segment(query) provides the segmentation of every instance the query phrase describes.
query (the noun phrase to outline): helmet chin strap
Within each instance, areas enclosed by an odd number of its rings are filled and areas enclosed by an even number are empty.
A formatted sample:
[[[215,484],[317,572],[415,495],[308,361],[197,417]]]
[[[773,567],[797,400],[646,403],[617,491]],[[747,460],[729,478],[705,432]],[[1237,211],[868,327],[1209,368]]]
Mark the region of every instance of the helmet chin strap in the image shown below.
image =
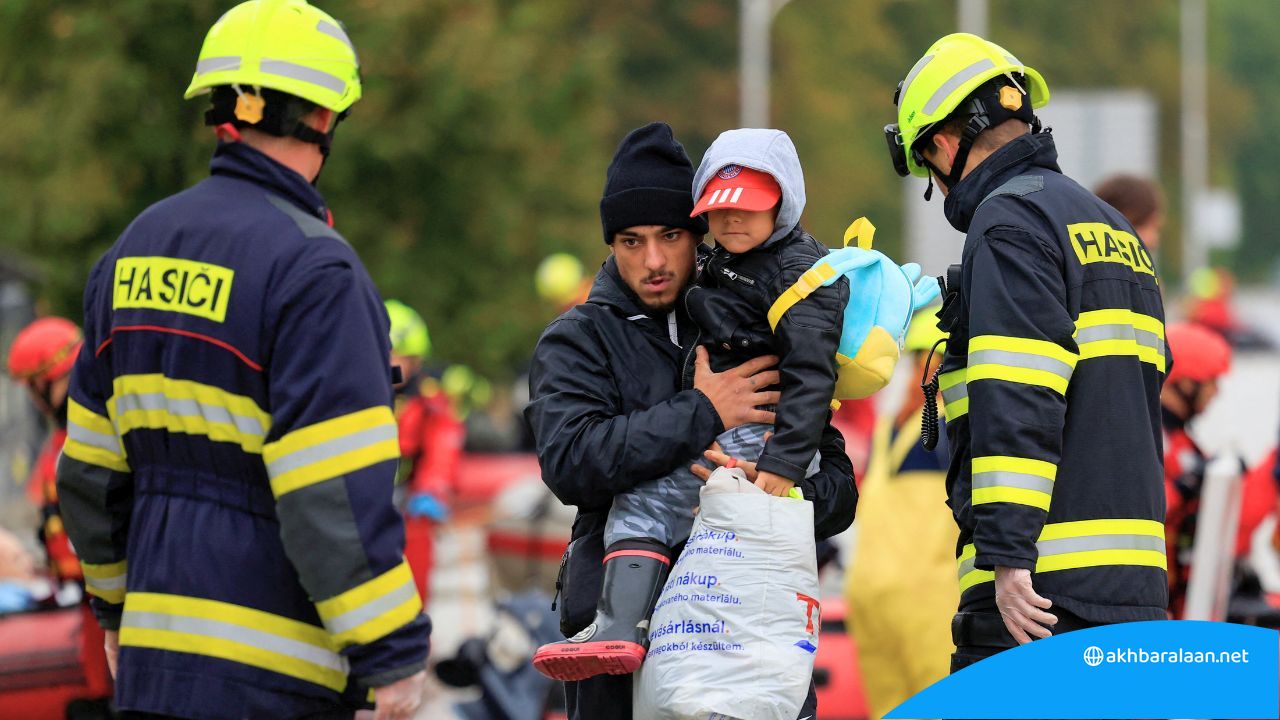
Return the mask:
[[[977,112],[970,116],[958,141],[957,151],[952,159],[950,173],[944,173],[931,162],[925,159],[923,163],[931,172],[930,184],[925,193],[925,200],[930,201],[933,189],[933,180],[936,176],[938,184],[948,192],[962,179],[973,145],[979,134],[991,126],[991,121],[980,101],[976,99],[970,102],[976,105]]]
[[[1184,390],[1181,383],[1175,385],[1171,388],[1184,405],[1185,411],[1185,415],[1184,422],[1188,422],[1195,418],[1199,413],[1196,408],[1197,401],[1203,392],[1205,384],[1203,383],[1192,381],[1190,391]]]
[[[974,144],[980,134],[995,125],[1014,118],[1028,122],[1032,135],[1044,131],[1039,118],[1032,113],[1028,104],[1023,104],[1015,111],[1000,106],[993,97],[971,97],[960,112],[967,112],[969,116],[960,135],[956,152],[951,163],[950,172],[944,174],[935,165],[924,158],[922,153],[916,153],[916,159],[931,171],[930,184],[924,195],[926,201],[931,199],[934,180],[949,193],[962,178]],[[921,138],[920,142],[932,142],[932,132],[929,137]]]
[[[43,410],[51,414],[53,419],[61,429],[66,429],[68,424],[68,403],[69,393],[64,393],[63,398],[56,405],[53,401],[54,387],[54,381],[44,381],[38,388],[33,384],[31,388],[40,401]]]

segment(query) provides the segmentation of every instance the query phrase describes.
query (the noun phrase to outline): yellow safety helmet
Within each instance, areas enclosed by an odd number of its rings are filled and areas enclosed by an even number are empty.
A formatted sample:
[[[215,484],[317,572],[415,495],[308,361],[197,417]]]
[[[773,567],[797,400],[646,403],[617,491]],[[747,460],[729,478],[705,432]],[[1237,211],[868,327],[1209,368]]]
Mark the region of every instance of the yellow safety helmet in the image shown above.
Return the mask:
[[[306,100],[339,113],[346,111],[361,97],[362,88],[356,51],[341,24],[328,14],[302,0],[247,0],[228,11],[210,29],[202,46],[192,80],[183,97],[189,99],[221,86],[240,86],[246,88],[267,88]]]
[[[939,340],[946,339],[948,335],[937,327],[937,319],[938,306],[921,309],[912,317],[904,342],[904,350],[908,352],[927,352],[933,348]]]
[[[547,256],[539,265],[535,275],[535,287],[540,297],[558,304],[567,304],[577,297],[583,279],[584,269],[580,260],[572,254],[561,252]]]
[[[1006,76],[1017,92],[1001,92],[997,101],[1010,113],[1024,113],[1034,119],[1029,109],[1042,107],[1049,101],[1049,90],[1042,76],[1035,70],[1026,66],[1001,46],[972,34],[954,33],[941,38],[932,45],[898,86],[895,96],[898,122],[884,128],[895,168],[901,176],[929,177],[929,171],[922,163],[922,157],[913,146],[937,124],[952,115],[976,90],[997,76]],[[1029,94],[1031,108],[1025,108],[1021,97]]]
[[[384,301],[390,322],[390,338],[393,351],[396,355],[425,359],[430,353],[431,344],[427,325],[420,315],[410,307],[397,300],[392,299]]]

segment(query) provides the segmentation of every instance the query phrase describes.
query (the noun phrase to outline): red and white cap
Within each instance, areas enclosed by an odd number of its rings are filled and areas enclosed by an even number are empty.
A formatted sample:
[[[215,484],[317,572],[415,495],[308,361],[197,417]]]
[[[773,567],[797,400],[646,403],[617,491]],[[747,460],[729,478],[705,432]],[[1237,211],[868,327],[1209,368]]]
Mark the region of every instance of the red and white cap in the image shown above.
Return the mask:
[[[738,209],[748,211],[759,211],[768,210],[777,205],[782,195],[781,188],[773,176],[768,173],[734,164],[722,167],[706,185],[701,196],[690,215],[694,217],[714,209]]]

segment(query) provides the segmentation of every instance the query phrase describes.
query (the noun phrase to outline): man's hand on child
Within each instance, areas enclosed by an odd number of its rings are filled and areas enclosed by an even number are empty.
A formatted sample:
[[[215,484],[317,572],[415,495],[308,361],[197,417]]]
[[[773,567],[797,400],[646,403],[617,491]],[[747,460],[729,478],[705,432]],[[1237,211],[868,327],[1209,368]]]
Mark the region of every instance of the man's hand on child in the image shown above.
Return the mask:
[[[719,373],[712,372],[709,362],[709,356],[705,347],[699,345],[695,351],[695,365],[694,388],[708,398],[719,417],[724,428],[729,429],[749,422],[773,424],[776,417],[773,411],[758,409],[762,406],[776,405],[780,398],[780,391],[766,389],[779,383],[780,377],[778,371],[772,368],[779,362],[777,356],[762,356],[749,360],[738,366]]]
[[[754,481],[755,485],[771,495],[780,497],[787,496],[795,485],[793,481],[779,475],[765,471],[759,471]]]

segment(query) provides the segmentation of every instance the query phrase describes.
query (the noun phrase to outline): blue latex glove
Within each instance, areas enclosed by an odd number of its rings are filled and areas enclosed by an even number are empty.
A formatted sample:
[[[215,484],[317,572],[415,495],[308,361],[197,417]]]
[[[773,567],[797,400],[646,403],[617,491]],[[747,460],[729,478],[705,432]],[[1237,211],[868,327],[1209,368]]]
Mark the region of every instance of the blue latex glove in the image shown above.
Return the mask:
[[[33,608],[35,603],[30,591],[24,586],[16,582],[0,581],[0,614],[19,612]]]
[[[406,506],[406,511],[409,516],[415,518],[426,518],[439,523],[445,522],[449,516],[449,511],[446,505],[433,495],[429,493],[419,493],[410,497]]]

